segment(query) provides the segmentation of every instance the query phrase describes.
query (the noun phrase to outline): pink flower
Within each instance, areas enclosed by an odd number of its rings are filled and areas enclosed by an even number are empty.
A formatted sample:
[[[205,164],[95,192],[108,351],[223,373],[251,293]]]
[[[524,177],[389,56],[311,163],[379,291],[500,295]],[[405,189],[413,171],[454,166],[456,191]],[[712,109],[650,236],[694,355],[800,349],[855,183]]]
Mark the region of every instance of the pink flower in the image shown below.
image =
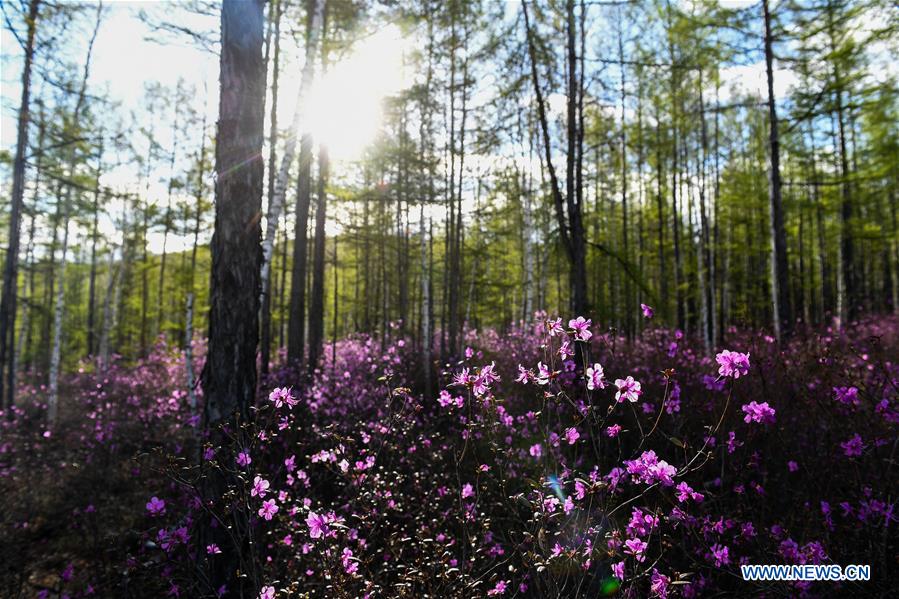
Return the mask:
[[[581,315],[575,319],[571,319],[569,322],[569,327],[575,331],[575,338],[585,342],[591,338],[592,334],[589,328],[593,322],[589,319],[585,319]]]
[[[507,581],[502,580],[497,582],[493,589],[487,591],[487,596],[500,596],[505,594],[508,585]]]
[[[566,429],[565,433],[565,437],[569,445],[573,445],[580,437],[580,433],[573,427],[571,427]]]
[[[540,443],[532,445],[529,449],[529,453],[532,457],[539,458],[542,456],[542,447]]]
[[[251,457],[247,451],[241,451],[238,455],[236,461],[239,466],[244,467],[248,466],[252,461]]]
[[[329,532],[326,518],[310,511],[306,519],[306,523],[309,528],[309,534],[312,539],[320,538]]]
[[[637,537],[633,539],[629,539],[625,541],[625,553],[629,554],[634,556],[638,562],[643,562],[645,559],[644,551],[649,545]]]
[[[146,504],[146,508],[150,515],[153,516],[163,515],[165,512],[165,501],[155,496],[153,496],[150,501]]]
[[[341,558],[344,569],[347,574],[353,574],[357,571],[359,566],[357,561],[353,559],[353,553],[351,549],[345,547],[342,552]]]
[[[218,545],[213,543],[206,546],[206,552],[210,555],[221,554],[222,552]]]
[[[841,443],[840,444],[843,449],[846,456],[848,457],[861,456],[865,446],[862,439],[859,434],[855,433],[853,437],[846,441]]]
[[[263,586],[257,599],[274,599],[275,595],[275,591],[274,587],[270,586]]]
[[[719,365],[719,375],[725,377],[730,377],[737,379],[741,376],[748,374],[750,365],[748,353],[733,352],[728,350],[724,350],[716,356],[716,360]]]
[[[552,337],[556,335],[564,332],[562,325],[562,318],[557,318],[554,320],[547,320],[545,325],[547,329],[548,334]]]
[[[835,396],[835,400],[843,404],[858,406],[860,402],[858,398],[858,388],[854,387],[834,387],[833,389]]]
[[[641,384],[631,376],[627,376],[626,379],[616,379],[615,384],[618,389],[616,393],[615,398],[619,403],[624,401],[623,397],[633,403],[637,401],[642,393]]]
[[[668,587],[670,583],[670,578],[658,572],[654,567],[650,581],[651,583],[650,590],[653,595],[658,597],[661,599],[667,599],[668,595]]]
[[[753,400],[748,404],[744,405],[741,409],[745,413],[744,422],[748,423],[753,422],[768,424],[775,422],[775,410],[769,406],[766,401],[760,404]]]
[[[624,560],[616,563],[612,564],[612,570],[613,576],[617,578],[621,581],[624,581],[625,577],[625,564]]]
[[[572,349],[569,341],[566,339],[562,341],[562,342],[558,351],[561,359],[564,360],[568,357],[575,355]]]
[[[605,389],[605,383],[603,367],[598,363],[594,363],[592,367],[588,367],[586,371],[587,381],[587,388],[590,390],[601,389]]]
[[[621,432],[622,428],[620,425],[616,424],[607,427],[605,432],[608,437],[613,438],[617,437],[620,432]]]
[[[711,546],[711,556],[717,568],[730,563],[728,547],[717,544]]]
[[[536,382],[540,385],[544,385],[548,384],[553,376],[552,370],[541,362],[538,362],[538,370],[536,378]]]
[[[281,408],[286,402],[289,408],[291,408],[299,402],[292,396],[291,388],[275,388],[269,395],[269,400],[274,403],[276,408]]]
[[[654,311],[653,308],[646,304],[641,303],[641,308],[644,318],[648,319],[652,319],[654,315]]]
[[[470,483],[466,483],[463,487],[461,493],[461,497],[464,499],[469,498],[474,496],[474,491],[473,487]]]
[[[518,368],[518,377],[514,380],[523,384],[527,384],[530,379],[531,379],[533,375],[519,363]]]
[[[259,516],[262,516],[265,520],[270,521],[274,515],[278,512],[279,508],[277,504],[275,499],[270,499],[263,502],[262,507],[258,511]]]
[[[251,496],[259,496],[260,498],[264,498],[270,486],[270,482],[257,475],[254,479],[253,489],[251,491]]]

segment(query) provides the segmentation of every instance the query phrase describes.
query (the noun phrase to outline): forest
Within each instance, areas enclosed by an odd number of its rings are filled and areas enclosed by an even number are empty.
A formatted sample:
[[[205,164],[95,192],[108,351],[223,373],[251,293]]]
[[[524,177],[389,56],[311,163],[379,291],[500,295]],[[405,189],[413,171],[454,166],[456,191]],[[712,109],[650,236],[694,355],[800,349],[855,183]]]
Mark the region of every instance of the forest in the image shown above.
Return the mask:
[[[323,598],[450,597],[889,597],[899,576],[899,64],[899,9],[889,0],[8,0],[3,3],[0,135],[0,596],[14,598],[158,597]]]

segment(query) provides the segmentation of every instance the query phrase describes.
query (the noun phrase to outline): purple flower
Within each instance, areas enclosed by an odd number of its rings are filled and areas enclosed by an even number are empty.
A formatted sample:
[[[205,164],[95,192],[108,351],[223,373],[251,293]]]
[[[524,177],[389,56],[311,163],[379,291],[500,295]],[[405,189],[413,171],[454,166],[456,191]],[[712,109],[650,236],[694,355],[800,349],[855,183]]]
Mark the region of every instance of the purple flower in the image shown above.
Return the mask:
[[[507,581],[501,580],[496,583],[493,589],[487,591],[487,596],[500,596],[504,595],[507,589],[508,585]]]
[[[661,599],[666,599],[668,596],[668,587],[670,583],[670,578],[658,572],[654,567],[650,581],[651,583],[650,590],[653,595],[657,596]]]
[[[463,487],[461,493],[461,497],[464,499],[472,497],[475,495],[473,487],[470,483],[466,483]]]
[[[657,456],[653,450],[646,450],[637,460],[628,460],[624,462],[628,473],[638,482],[642,482],[646,484],[652,484],[657,482],[665,486],[673,486],[673,476],[677,473],[676,469],[663,460],[659,460]]]
[[[620,432],[621,432],[622,428],[620,425],[616,424],[607,427],[605,432],[608,437],[613,438],[617,437]]]
[[[251,457],[247,451],[241,451],[238,455],[236,461],[239,466],[244,467],[248,466],[252,461]]]
[[[614,398],[620,403],[626,399],[633,403],[637,401],[642,393],[641,384],[631,376],[627,376],[626,379],[616,379],[615,384],[618,389]]]
[[[257,475],[254,479],[254,483],[251,492],[251,496],[259,496],[260,498],[264,498],[268,491],[270,484],[267,480]]]
[[[654,311],[653,308],[646,304],[641,303],[641,308],[644,318],[648,319],[652,319],[654,315]]]
[[[589,319],[585,319],[581,315],[575,319],[571,319],[569,322],[569,327],[575,331],[575,338],[585,342],[591,338],[592,334],[589,328],[593,322]]]
[[[353,558],[353,553],[351,549],[345,547],[342,551],[341,561],[345,571],[348,574],[353,574],[357,571],[359,566],[358,561]]]
[[[717,544],[711,546],[711,556],[717,568],[730,563],[728,547]]]
[[[849,457],[861,456],[865,446],[862,439],[859,434],[855,433],[853,437],[846,441],[841,443],[840,444],[846,456]]]
[[[625,541],[625,553],[633,555],[638,562],[643,562],[645,558],[644,552],[648,545],[647,543],[638,538],[630,539]]]
[[[580,435],[574,426],[569,428],[565,432],[565,437],[569,445],[573,445],[580,437]]]
[[[620,581],[624,581],[625,577],[625,561],[621,561],[616,563],[612,564],[611,568],[614,577],[618,578]]]
[[[275,595],[275,591],[274,587],[270,586],[263,586],[260,591],[258,599],[274,599]]]
[[[750,365],[748,353],[733,352],[728,350],[724,350],[716,356],[716,360],[719,365],[719,375],[725,377],[730,377],[737,379],[741,376],[748,374]]]
[[[213,543],[206,546],[206,550],[207,554],[212,555],[221,554],[222,552],[220,548],[217,544]]]
[[[165,505],[165,501],[155,496],[153,496],[150,501],[146,504],[146,508],[150,515],[153,516],[163,515],[166,510]]]
[[[766,401],[760,404],[753,400],[749,404],[743,405],[741,409],[745,413],[744,420],[747,423],[754,422],[766,424],[770,424],[775,422],[775,410],[769,406]]]
[[[592,367],[588,367],[586,371],[587,383],[587,388],[590,390],[601,389],[605,389],[605,381],[603,367],[598,363],[594,363]]]
[[[306,519],[306,523],[309,529],[309,536],[314,539],[320,538],[328,533],[329,531],[326,518],[310,511]]]
[[[858,389],[853,386],[849,387],[834,387],[833,389],[835,396],[835,400],[841,403],[848,405],[858,406],[860,402],[858,398]]]
[[[279,508],[277,504],[275,499],[270,499],[263,502],[262,507],[258,510],[258,514],[268,521],[272,520],[273,516],[278,512]]]

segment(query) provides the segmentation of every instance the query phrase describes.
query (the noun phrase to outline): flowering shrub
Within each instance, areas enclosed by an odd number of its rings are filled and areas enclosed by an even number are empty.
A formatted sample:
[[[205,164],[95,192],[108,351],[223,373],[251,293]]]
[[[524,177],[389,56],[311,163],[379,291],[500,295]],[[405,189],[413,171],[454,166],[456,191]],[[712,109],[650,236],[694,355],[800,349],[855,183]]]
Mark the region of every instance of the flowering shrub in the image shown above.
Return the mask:
[[[251,419],[207,438],[196,432],[178,373],[178,353],[163,353],[147,359],[171,376],[136,395],[137,407],[103,422],[104,442],[94,445],[82,432],[95,425],[88,409],[72,427],[53,461],[22,449],[51,443],[25,413],[3,429],[16,432],[0,449],[0,490],[12,497],[28,497],[26,467],[52,472],[86,445],[83,461],[105,459],[134,476],[128,486],[109,491],[90,526],[83,512],[56,534],[42,524],[41,538],[60,537],[35,589],[55,593],[116,595],[139,584],[146,596],[228,596],[238,589],[217,587],[204,575],[218,564],[239,564],[242,591],[255,597],[465,597],[648,596],[889,594],[897,566],[895,451],[899,438],[899,328],[895,321],[861,323],[845,337],[829,331],[796,339],[780,349],[764,335],[728,330],[728,349],[710,356],[678,332],[652,327],[632,343],[601,330],[587,318],[551,319],[542,315],[505,333],[468,331],[463,360],[444,365],[435,393],[416,392],[418,351],[403,338],[384,348],[368,337],[345,339],[329,350],[311,383],[287,371],[273,371]],[[752,583],[741,581],[739,565],[750,563],[868,563],[874,579],[864,583]],[[119,536],[120,552],[102,559],[63,542],[107,522]],[[57,514],[42,504],[35,512],[16,500],[3,523],[3,533],[26,540],[32,512],[47,522]],[[93,406],[92,374],[74,378],[72,395]],[[209,480],[226,481],[225,487],[210,493]],[[128,381],[149,364],[119,374]],[[110,383],[124,400],[134,392]]]

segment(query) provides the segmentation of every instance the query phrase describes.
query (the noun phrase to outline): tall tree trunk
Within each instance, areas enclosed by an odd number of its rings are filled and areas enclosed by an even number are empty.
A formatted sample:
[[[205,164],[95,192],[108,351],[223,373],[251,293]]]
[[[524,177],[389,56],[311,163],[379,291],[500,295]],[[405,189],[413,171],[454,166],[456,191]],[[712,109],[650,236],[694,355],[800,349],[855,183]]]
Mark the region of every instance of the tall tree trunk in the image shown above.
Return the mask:
[[[282,0],[275,0],[270,9],[275,11],[271,18],[274,24],[274,44],[272,74],[272,102],[270,112],[269,151],[269,157],[267,169],[268,181],[268,205],[270,214],[274,207],[275,185],[276,181],[274,168],[276,157],[276,150],[278,133],[277,124],[278,93],[280,57],[280,27],[282,11]],[[276,220],[271,240],[271,249],[266,256],[265,249],[268,242],[268,221],[267,223],[266,238],[263,243],[264,262],[262,269],[262,301],[260,354],[261,372],[263,376],[269,372],[272,326],[272,295],[269,282],[271,267],[267,265],[274,260],[274,250],[278,224]],[[270,39],[266,45],[268,54]],[[282,193],[281,203],[283,207],[284,199]],[[296,131],[291,133],[296,136]]]
[[[62,204],[60,212],[64,229],[56,299],[53,315],[53,338],[50,362],[49,387],[47,406],[47,418],[49,427],[55,426],[58,410],[58,383],[61,360],[61,350],[63,334],[63,321],[66,279],[65,281],[69,232],[69,217],[71,205],[71,185],[64,195],[58,196]],[[103,5],[101,1],[97,4],[96,19],[92,35],[89,41],[79,90],[75,106],[72,113],[72,127],[79,126],[82,108],[84,104],[93,48],[99,29],[102,18]],[[70,146],[68,153],[67,179],[72,180],[75,174],[76,158],[74,146]]]
[[[297,217],[294,241],[294,262],[291,293],[290,322],[288,329],[288,362],[298,363],[302,360],[304,339],[305,279],[305,244],[311,187],[312,142],[308,124],[304,122],[308,94],[314,79],[318,52],[324,24],[325,0],[312,0],[308,19],[305,52],[305,60],[292,121],[274,188],[270,195],[263,252],[262,289],[264,306],[269,303],[264,297],[269,295],[271,262],[277,225],[285,200],[290,168],[295,157],[297,136],[301,135],[296,213]],[[264,343],[269,343],[269,333],[263,327]],[[277,108],[273,102],[272,111],[273,118],[272,131]],[[273,138],[270,160],[273,161],[275,140]],[[302,257],[302,264],[297,263]]]
[[[778,123],[774,91],[771,19],[768,0],[762,0],[762,5],[765,31],[764,40],[767,84],[769,127],[769,170],[768,174],[770,231],[771,245],[771,285],[774,333],[779,340],[784,336],[789,336],[793,323],[788,284],[788,261],[781,186]]]
[[[13,183],[11,203],[9,245],[6,255],[3,273],[2,300],[0,298],[0,408],[5,404],[7,408],[12,408],[15,395],[15,366],[14,362],[15,328],[18,279],[18,261],[21,215],[23,210],[26,158],[30,120],[30,105],[31,77],[34,54],[34,43],[40,0],[30,0],[27,27],[20,107],[18,118],[16,151],[13,168]],[[7,393],[3,394],[5,382]],[[4,368],[6,376],[4,381]]]
[[[250,421],[257,383],[256,360],[260,298],[260,269],[263,259],[259,218],[262,206],[264,167],[261,155],[264,133],[265,70],[262,53],[264,21],[262,0],[223,0],[221,17],[220,98],[216,145],[215,226],[211,244],[212,271],[211,275],[208,352],[201,378],[205,398],[204,425],[215,445],[222,444],[232,458],[246,443],[238,423]],[[206,562],[211,592],[225,584],[232,595],[243,596],[255,593],[260,581],[256,564],[241,564],[240,556],[246,554],[249,524],[245,510],[219,504],[230,484],[235,483],[231,475],[216,469],[207,476],[205,487],[206,501],[213,501],[225,525],[204,527],[201,546],[215,542],[224,552]],[[218,427],[223,424],[229,424],[230,435],[222,434]]]
[[[327,201],[326,188],[329,175],[329,162],[327,148],[321,144],[319,148],[318,163],[319,161],[318,200],[316,205],[312,290],[310,304],[309,327],[309,356],[308,371],[313,373],[321,357],[322,347],[324,336],[324,308],[325,246],[325,228]]]

